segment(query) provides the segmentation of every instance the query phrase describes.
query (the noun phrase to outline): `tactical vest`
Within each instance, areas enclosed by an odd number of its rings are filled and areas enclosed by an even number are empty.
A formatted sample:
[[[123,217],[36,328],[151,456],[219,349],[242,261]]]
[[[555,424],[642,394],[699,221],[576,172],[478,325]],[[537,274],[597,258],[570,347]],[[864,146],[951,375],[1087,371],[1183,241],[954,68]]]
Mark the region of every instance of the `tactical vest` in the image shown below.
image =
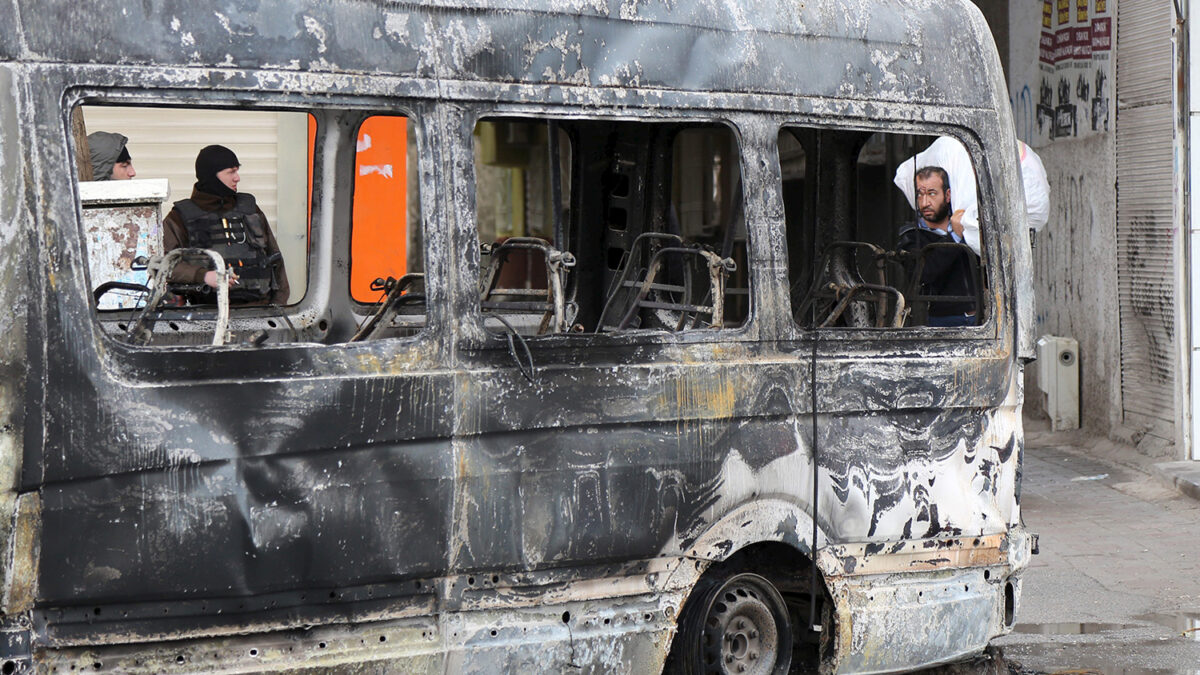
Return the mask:
[[[239,279],[238,284],[230,286],[230,301],[236,303],[260,302],[269,298],[277,288],[274,266],[269,254],[266,224],[258,212],[254,196],[247,194],[237,194],[234,208],[227,211],[205,211],[188,198],[173,204],[181,216],[189,238],[188,246],[214,250],[223,257],[226,267],[236,273]],[[189,299],[201,302],[215,302],[215,290],[206,286],[201,291],[202,297]]]

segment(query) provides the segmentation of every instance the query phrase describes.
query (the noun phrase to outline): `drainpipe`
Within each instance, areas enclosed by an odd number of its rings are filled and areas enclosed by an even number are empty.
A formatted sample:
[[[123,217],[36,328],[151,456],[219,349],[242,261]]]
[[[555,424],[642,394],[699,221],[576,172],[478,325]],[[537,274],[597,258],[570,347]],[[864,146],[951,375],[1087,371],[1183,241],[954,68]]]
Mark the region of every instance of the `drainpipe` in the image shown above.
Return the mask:
[[[1200,169],[1200,147],[1190,143],[1190,137],[1200,129],[1200,88],[1190,74],[1199,67],[1200,44],[1193,44],[1200,35],[1189,30],[1187,20],[1192,9],[1200,10],[1200,0],[1173,0],[1174,27],[1172,32],[1173,66],[1174,152],[1174,222],[1181,226],[1172,250],[1176,261],[1176,289],[1179,300],[1176,304],[1177,343],[1181,346],[1176,392],[1180,414],[1177,428],[1178,458],[1200,460],[1200,451],[1194,442],[1200,435],[1197,423],[1200,418],[1200,397],[1194,389],[1195,383],[1200,382],[1200,297],[1200,243],[1200,223],[1193,218],[1200,210],[1200,195],[1190,188],[1191,177]]]

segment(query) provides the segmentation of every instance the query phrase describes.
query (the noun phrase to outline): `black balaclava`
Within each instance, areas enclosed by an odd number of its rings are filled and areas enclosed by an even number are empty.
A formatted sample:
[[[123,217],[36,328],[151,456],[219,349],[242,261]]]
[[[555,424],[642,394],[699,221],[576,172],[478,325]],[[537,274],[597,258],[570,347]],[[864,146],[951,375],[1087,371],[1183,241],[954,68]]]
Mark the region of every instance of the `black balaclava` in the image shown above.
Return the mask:
[[[202,149],[196,158],[195,167],[197,180],[196,187],[199,191],[225,198],[235,198],[237,193],[228,187],[217,178],[216,173],[229,168],[241,166],[239,160],[233,151],[221,145],[211,145]]]

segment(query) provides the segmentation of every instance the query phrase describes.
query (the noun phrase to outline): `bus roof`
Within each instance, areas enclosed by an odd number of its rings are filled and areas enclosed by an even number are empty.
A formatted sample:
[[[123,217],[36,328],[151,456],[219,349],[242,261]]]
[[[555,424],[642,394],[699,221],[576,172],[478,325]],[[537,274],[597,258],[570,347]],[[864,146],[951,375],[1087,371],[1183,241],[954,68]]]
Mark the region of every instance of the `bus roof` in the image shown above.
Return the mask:
[[[1004,86],[992,38],[981,13],[966,0],[823,0],[440,0],[422,3],[366,1],[291,0],[209,3],[105,0],[83,3],[72,0],[1,0],[19,20],[0,25],[0,59],[12,61],[291,71],[399,76],[439,82],[441,95],[454,97],[454,82],[675,90],[690,92],[824,97],[988,108],[998,105],[993,89]]]

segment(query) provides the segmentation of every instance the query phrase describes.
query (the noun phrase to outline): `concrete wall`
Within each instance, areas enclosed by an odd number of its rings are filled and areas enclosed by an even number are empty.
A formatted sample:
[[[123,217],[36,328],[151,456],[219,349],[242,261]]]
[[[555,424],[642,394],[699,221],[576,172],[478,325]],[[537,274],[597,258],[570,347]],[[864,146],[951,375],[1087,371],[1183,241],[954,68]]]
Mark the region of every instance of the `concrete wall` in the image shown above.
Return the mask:
[[[1115,171],[1115,135],[1111,133],[1089,139],[1056,143],[1039,150],[1050,183],[1052,204],[1050,221],[1037,238],[1033,254],[1038,326],[1037,333],[1075,337],[1079,342],[1081,424],[1085,429],[1110,436],[1120,422],[1120,337],[1118,320]],[[1032,368],[1027,378],[1027,398],[1031,409],[1042,411],[1042,395],[1032,380]]]
[[[1115,165],[1115,132],[1111,131],[1081,140],[1060,140],[1036,149],[1045,166],[1050,185],[1052,205],[1050,221],[1035,241],[1034,268],[1038,324],[1036,333],[1075,337],[1079,341],[1081,378],[1081,426],[1097,434],[1114,435],[1120,422],[1120,335],[1118,322]],[[1010,3],[1006,36],[1009,47],[1008,70],[1010,93],[1016,100],[1027,85],[1034,92],[1039,82],[1036,66],[1042,2],[1038,0],[1016,0]],[[1026,391],[1027,408],[1035,414],[1044,414],[1044,405],[1031,368],[1027,374]],[[1032,140],[1031,130],[1023,127],[1018,115],[1018,138]]]

